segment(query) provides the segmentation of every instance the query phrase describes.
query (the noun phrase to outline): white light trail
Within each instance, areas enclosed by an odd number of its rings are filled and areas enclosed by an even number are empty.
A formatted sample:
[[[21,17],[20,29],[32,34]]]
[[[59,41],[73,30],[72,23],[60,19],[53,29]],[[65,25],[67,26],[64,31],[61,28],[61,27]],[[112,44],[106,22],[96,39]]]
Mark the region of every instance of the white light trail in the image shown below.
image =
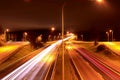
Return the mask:
[[[49,51],[54,51],[52,50],[56,49],[56,46],[61,44],[62,43],[62,40],[60,40],[50,46],[48,47],[37,55],[22,65],[16,69],[12,72],[8,74],[8,75],[1,79],[2,80],[16,80],[17,77],[17,79],[18,80],[18,77],[20,79],[19,75],[20,76],[23,77],[27,74],[28,74],[29,71],[38,63],[47,55],[51,52]],[[66,37],[63,41],[68,40],[70,37],[67,38]],[[43,63],[40,65],[42,66],[45,64]]]

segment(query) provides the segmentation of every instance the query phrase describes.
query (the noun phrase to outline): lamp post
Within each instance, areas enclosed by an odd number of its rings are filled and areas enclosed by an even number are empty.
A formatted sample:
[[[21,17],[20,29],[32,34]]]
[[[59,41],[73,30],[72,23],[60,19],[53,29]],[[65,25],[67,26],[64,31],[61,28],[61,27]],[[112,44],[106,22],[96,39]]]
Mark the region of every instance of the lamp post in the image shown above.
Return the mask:
[[[111,39],[113,42],[113,30],[109,30],[109,31],[111,34],[112,39]]]
[[[55,31],[55,28],[53,27],[52,26],[51,31]]]
[[[52,41],[53,39],[54,41],[54,35],[55,27],[52,27],[51,30],[51,37],[53,37]]]
[[[27,37],[28,33],[26,32],[25,31],[23,35],[24,37],[24,41],[28,40],[27,39]]]
[[[11,31],[7,28],[7,30],[6,28],[4,32],[5,40],[6,42],[7,40],[7,32]]]
[[[63,42],[64,36],[64,9],[65,3],[63,3],[62,8],[62,80],[64,80],[64,40]]]
[[[83,35],[81,35],[81,38],[83,42]]]
[[[108,43],[109,41],[109,32],[106,32]]]
[[[64,13],[65,1],[62,5],[62,80],[64,80]],[[103,2],[103,0],[95,0],[99,3]]]

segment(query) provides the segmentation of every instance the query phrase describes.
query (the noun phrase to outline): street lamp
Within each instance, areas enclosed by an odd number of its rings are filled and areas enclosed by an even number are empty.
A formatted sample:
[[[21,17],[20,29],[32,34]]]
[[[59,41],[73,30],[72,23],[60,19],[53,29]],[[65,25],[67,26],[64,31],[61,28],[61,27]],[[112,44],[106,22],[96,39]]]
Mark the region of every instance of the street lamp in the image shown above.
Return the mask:
[[[65,1],[62,5],[62,80],[64,80],[64,40],[63,42],[64,38],[64,13]],[[99,3],[103,2],[103,0],[95,0]]]
[[[109,33],[110,31],[112,38],[112,42],[113,40],[113,30],[109,30]]]
[[[9,32],[9,29],[6,29],[6,32]]]
[[[81,35],[81,38],[83,42],[83,35]]]
[[[54,39],[54,35],[55,27],[52,27],[51,30],[51,38],[53,35],[53,41]]]
[[[68,34],[71,32],[67,31],[67,35]]]
[[[106,6],[106,4],[105,0],[96,0],[97,5],[100,5],[102,8],[103,5]]]
[[[108,41],[109,43],[109,32],[106,32]]]
[[[54,31],[56,29],[53,27],[52,26],[51,31]]]
[[[28,33],[26,32],[24,32],[23,36],[24,34],[24,41],[28,40],[27,39],[27,37]]]
[[[64,36],[64,9],[65,3],[63,3],[62,8],[62,80],[64,80],[64,40],[63,42]]]
[[[6,42],[7,40],[7,32],[11,31],[7,28],[7,30],[6,28],[4,32],[5,40]]]
[[[100,3],[104,1],[102,0],[95,0]]]

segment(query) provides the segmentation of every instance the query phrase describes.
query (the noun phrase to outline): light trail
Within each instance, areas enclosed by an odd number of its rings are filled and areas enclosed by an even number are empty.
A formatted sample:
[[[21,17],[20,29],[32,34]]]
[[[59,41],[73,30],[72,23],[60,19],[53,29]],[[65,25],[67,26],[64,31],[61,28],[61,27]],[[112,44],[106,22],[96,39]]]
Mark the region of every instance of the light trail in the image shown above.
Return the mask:
[[[89,53],[82,48],[81,49],[77,49],[78,53],[79,51],[80,53],[81,54],[88,60],[93,64],[104,73],[112,79],[115,80],[120,80],[120,76],[105,66],[96,60],[96,59],[89,55]]]
[[[18,80],[17,78],[19,78],[19,80],[26,75],[26,73],[27,75],[29,71],[34,67],[35,67],[35,65],[39,63],[41,60],[42,62],[42,60],[46,55],[50,54],[50,52],[56,49],[56,46],[61,44],[62,43],[62,40],[60,40],[55,43],[48,47],[37,55],[22,65],[7,75],[3,78],[0,80]],[[67,37],[69,38],[65,38],[63,41],[65,41],[69,39],[70,38],[72,37]],[[42,66],[45,64],[43,63],[40,65]],[[19,77],[20,76],[22,77]]]
[[[105,59],[100,57],[96,55],[94,55],[91,53],[86,51],[86,54],[87,52],[89,56],[104,66],[119,76],[120,76],[120,69],[119,71],[120,68],[120,67],[119,67],[115,65],[110,63],[111,62],[106,62]],[[113,45],[113,44],[112,43],[112,45]]]
[[[77,72],[79,76],[78,75],[78,80],[80,76],[80,79],[83,80],[89,80],[87,79],[95,80],[99,80],[97,79],[102,80],[104,80],[101,75],[96,72],[88,63],[88,62],[85,61],[82,57],[83,56],[80,56],[78,52],[77,53],[72,45],[71,47],[72,48],[66,47],[68,50],[68,52],[73,64],[74,65]],[[70,45],[69,44],[69,46],[70,46]],[[92,73],[92,74],[91,75],[91,73]]]
[[[87,51],[87,50],[83,48],[79,48],[73,44],[71,45],[75,47],[71,47],[75,49],[76,49],[79,53],[91,63],[95,66],[105,74],[110,78],[113,80],[120,80],[120,72],[117,72],[119,71],[109,66],[103,62],[98,58],[92,54],[92,53]],[[110,43],[108,44],[113,45],[114,45],[116,44]],[[68,47],[68,49],[69,49],[69,48]]]
[[[24,70],[26,75],[29,71],[30,70],[41,60],[42,60],[43,57],[49,53],[49,51],[53,50],[57,43],[56,43],[52,45],[51,46],[44,50],[36,56],[21,66],[12,72],[2,79],[2,80],[6,80],[6,79],[10,80],[14,80],[16,78],[23,72],[24,72]],[[59,42],[58,41],[58,43],[59,43]],[[27,71],[25,71],[25,70],[26,70]]]
[[[44,62],[46,65],[47,59],[48,61],[51,55],[50,53],[49,55],[45,56],[44,60],[43,58],[40,62],[37,63],[40,63],[36,65],[30,70],[29,74],[28,72],[24,78],[24,74],[22,74],[23,76],[23,78],[20,74],[19,78],[16,79],[18,80],[25,79],[26,80],[26,78],[29,78],[29,80],[34,80],[34,78],[35,78],[37,74],[41,69],[44,65]],[[45,68],[44,66],[44,69],[47,69],[47,67]],[[45,70],[44,72],[41,74],[44,74]],[[48,66],[50,64],[49,62]],[[31,75],[32,75],[32,76],[31,77]],[[41,77],[42,77],[42,76],[41,75]]]

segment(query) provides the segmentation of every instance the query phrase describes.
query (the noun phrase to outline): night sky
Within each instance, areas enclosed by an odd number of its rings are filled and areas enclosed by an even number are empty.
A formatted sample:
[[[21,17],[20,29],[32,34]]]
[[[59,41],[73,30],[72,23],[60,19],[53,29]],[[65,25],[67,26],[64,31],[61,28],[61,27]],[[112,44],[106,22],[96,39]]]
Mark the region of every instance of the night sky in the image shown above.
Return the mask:
[[[103,0],[105,1],[101,3],[97,3],[96,0],[0,0],[0,24],[5,28],[3,29],[8,28],[11,30],[17,30],[36,29],[41,29],[46,28],[44,29],[49,29],[54,25],[56,29],[61,29],[61,7],[63,3],[64,1],[65,3],[64,13],[65,23],[65,30],[74,31],[88,31],[95,30],[104,31],[108,29],[119,29],[120,25],[120,0]]]

